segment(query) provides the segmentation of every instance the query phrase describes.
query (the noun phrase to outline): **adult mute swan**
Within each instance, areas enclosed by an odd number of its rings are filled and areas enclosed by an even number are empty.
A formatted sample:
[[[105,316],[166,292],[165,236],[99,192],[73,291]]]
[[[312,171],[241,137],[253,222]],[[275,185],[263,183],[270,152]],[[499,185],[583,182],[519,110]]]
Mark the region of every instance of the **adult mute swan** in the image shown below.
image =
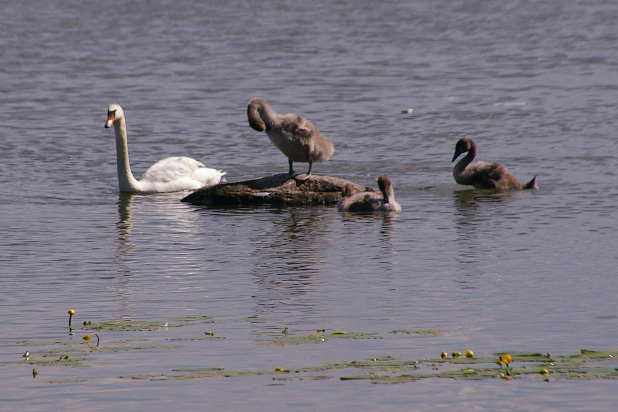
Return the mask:
[[[108,106],[107,120],[105,124],[105,129],[114,126],[116,141],[117,167],[119,190],[123,192],[140,193],[157,193],[190,190],[194,190],[219,183],[225,172],[216,169],[208,168],[202,163],[189,157],[170,157],[160,160],[148,168],[141,180],[137,180],[133,175],[130,167],[127,138],[126,120],[122,107],[116,103]]]
[[[248,104],[247,112],[249,124],[254,130],[266,132],[272,142],[282,153],[288,157],[289,165],[289,174],[294,176],[293,161],[310,163],[306,175],[310,176],[313,162],[321,162],[329,159],[334,152],[334,144],[322,135],[310,121],[296,114],[279,114],[274,112],[270,104],[261,98],[252,98]]]
[[[523,185],[508,171],[506,167],[498,163],[477,161],[473,163],[472,162],[476,155],[476,145],[472,139],[468,138],[462,138],[456,143],[455,152],[451,162],[456,160],[460,155],[467,152],[467,155],[457,162],[453,169],[453,175],[456,182],[462,185],[470,185],[480,189],[493,189],[499,191],[519,190],[528,189],[538,189],[536,182],[536,176],[532,178],[529,182]]]
[[[378,185],[382,194],[371,192],[355,192],[351,185],[347,185],[344,191],[342,199],[338,206],[339,211],[360,212],[374,212],[378,211],[393,212],[401,212],[401,205],[396,201],[392,182],[388,176],[384,175],[378,178]]]

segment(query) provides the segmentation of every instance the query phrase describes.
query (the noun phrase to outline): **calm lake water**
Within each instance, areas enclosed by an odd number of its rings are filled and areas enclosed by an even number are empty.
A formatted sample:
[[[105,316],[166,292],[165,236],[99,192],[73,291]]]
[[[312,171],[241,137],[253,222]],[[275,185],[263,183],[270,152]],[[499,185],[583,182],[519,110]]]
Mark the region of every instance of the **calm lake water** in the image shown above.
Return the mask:
[[[395,385],[371,384],[368,380],[340,381],[336,371],[320,372],[331,379],[276,382],[271,375],[177,380],[126,379],[133,374],[173,375],[178,369],[216,367],[239,371],[316,366],[332,361],[364,360],[387,355],[400,359],[434,359],[440,352],[470,349],[484,357],[503,350],[575,354],[581,349],[616,349],[618,339],[617,220],[618,3],[614,1],[321,1],[61,1],[10,1],[3,3],[0,31],[0,144],[0,249],[0,410],[168,411],[195,408],[199,410],[612,410],[616,404],[616,381],[524,378],[511,381],[428,379]],[[187,193],[125,197],[118,194],[113,131],[103,128],[107,104],[117,102],[126,110],[132,168],[139,177],[153,161],[172,155],[188,155],[227,172],[228,182],[287,171],[287,160],[264,136],[247,127],[246,102],[255,95],[269,100],[276,111],[306,114],[337,146],[331,161],[314,165],[314,171],[374,186],[378,175],[390,174],[403,212],[396,217],[342,215],[334,208],[208,209],[179,202]],[[210,316],[216,323],[193,323],[149,331],[101,331],[102,347],[133,343],[136,350],[92,351],[84,368],[40,365],[36,379],[20,356],[27,350],[35,357],[54,347],[83,348],[81,329],[67,336],[67,308],[77,308],[76,324],[122,319],[166,322],[189,316]],[[450,162],[456,140],[466,135],[477,140],[480,160],[500,161],[524,181],[537,174],[541,190],[498,195],[467,190],[453,182]],[[332,339],[320,344],[267,346],[286,326],[291,336],[310,334],[319,328],[377,334],[384,339]],[[435,329],[440,335],[392,334],[395,329]],[[209,330],[226,339],[191,340]]]

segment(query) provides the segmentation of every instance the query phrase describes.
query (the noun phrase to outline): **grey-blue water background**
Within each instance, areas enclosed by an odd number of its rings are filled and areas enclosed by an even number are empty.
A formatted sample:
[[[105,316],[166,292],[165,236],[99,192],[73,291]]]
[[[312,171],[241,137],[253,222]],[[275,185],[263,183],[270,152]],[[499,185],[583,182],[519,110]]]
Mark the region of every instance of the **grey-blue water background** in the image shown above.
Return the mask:
[[[333,360],[361,360],[386,354],[402,359],[434,358],[442,351],[472,349],[485,356],[500,350],[572,353],[582,348],[613,349],[617,342],[617,215],[618,3],[614,1],[290,1],[10,1],[3,2],[0,30],[0,208],[1,212],[0,299],[0,339],[81,339],[66,336],[67,308],[77,308],[77,320],[135,319],[164,321],[176,317],[206,315],[225,321],[211,325],[103,335],[104,339],[140,337],[156,344],[213,328],[226,340],[186,342],[179,348],[99,354],[92,368],[43,367],[35,380],[28,365],[1,366],[0,410],[64,410],[305,410],[536,409],[611,410],[616,404],[616,381],[457,381],[434,379],[399,385],[373,385],[365,381],[320,380],[274,384],[270,376],[161,382],[118,378],[135,373],[169,374],[173,369],[199,366],[243,370],[307,366]],[[117,101],[126,109],[132,167],[138,177],[155,160],[171,155],[188,155],[227,172],[228,182],[287,171],[286,158],[246,123],[246,102],[255,95],[268,99],[278,111],[306,114],[337,145],[331,161],[315,165],[314,173],[341,176],[370,186],[383,173],[391,175],[404,213],[394,218],[342,216],[335,208],[207,209],[180,203],[181,194],[118,197],[113,132],[103,128],[106,105]],[[470,135],[479,143],[479,159],[504,162],[523,181],[537,174],[542,190],[494,196],[464,191],[452,181],[450,160],[457,138]],[[263,346],[264,334],[279,332],[285,326],[293,333],[310,333],[318,328],[379,333],[381,340],[341,340],[298,346]],[[0,361],[21,359],[22,345],[0,344]],[[389,330],[428,328],[446,331],[438,336],[394,335]],[[62,378],[80,378],[70,383],[49,383]]]

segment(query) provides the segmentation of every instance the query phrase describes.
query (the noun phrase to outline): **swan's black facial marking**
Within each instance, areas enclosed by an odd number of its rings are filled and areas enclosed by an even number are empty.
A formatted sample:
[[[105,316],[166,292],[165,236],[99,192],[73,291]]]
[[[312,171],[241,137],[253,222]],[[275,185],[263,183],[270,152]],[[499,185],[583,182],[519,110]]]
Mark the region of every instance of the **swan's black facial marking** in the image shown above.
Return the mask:
[[[107,120],[105,124],[105,128],[110,128],[115,120],[116,120],[116,110],[109,110],[107,116]]]

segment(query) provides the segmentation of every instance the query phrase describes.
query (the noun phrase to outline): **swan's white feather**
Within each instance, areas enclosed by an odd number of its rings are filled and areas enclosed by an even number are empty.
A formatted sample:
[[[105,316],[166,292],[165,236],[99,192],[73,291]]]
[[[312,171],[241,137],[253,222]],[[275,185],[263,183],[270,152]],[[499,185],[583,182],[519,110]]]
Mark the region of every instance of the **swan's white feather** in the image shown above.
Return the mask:
[[[194,159],[187,157],[168,157],[157,162],[150,167],[144,174],[140,182],[143,186],[141,190],[148,191],[165,192],[183,190],[193,190],[219,183],[225,172],[212,168],[208,168],[202,163]]]

